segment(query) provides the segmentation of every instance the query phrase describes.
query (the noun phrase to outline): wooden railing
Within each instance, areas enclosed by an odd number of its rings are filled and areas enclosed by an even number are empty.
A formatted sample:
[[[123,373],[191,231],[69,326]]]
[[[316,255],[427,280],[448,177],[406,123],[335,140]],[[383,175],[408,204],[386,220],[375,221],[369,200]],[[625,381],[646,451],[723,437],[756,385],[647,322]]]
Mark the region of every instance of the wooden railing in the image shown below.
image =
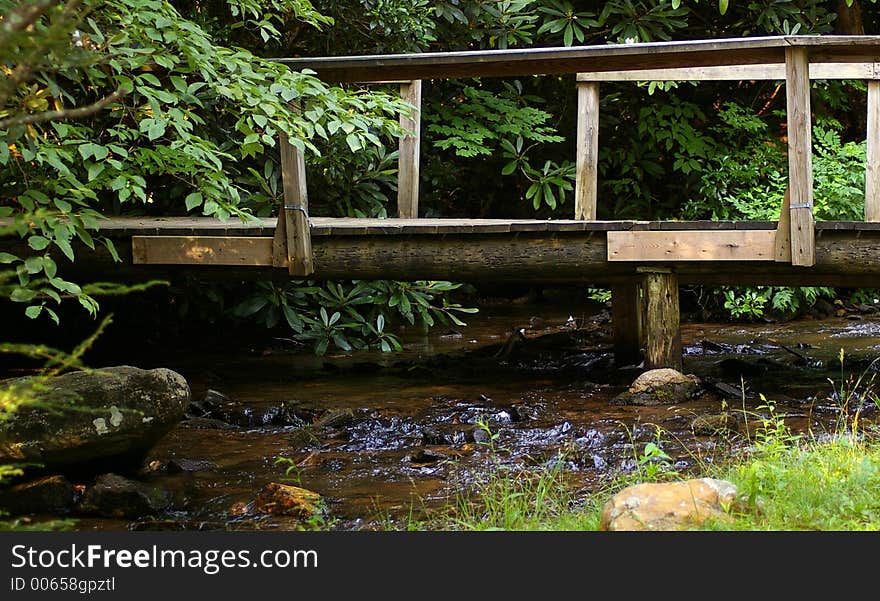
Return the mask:
[[[576,177],[574,219],[596,220],[598,195],[599,87],[601,82],[650,81],[701,81],[784,80],[786,87],[789,183],[776,232],[772,235],[747,231],[726,233],[691,231],[653,233],[649,246],[661,252],[643,253],[631,251],[645,245],[647,232],[608,232],[609,260],[635,261],[718,260],[772,260],[803,266],[815,265],[810,87],[810,79],[868,80],[868,114],[865,201],[865,221],[880,221],[880,36],[784,36],[595,46],[346,57],[275,59],[295,70],[309,68],[329,84],[400,82],[402,98],[417,108],[415,114],[401,117],[401,126],[410,133],[399,140],[398,217],[418,218],[421,80],[478,77],[504,77],[549,74],[577,74]],[[281,140],[285,205],[276,228],[275,265],[288,267],[290,274],[302,276],[312,274],[304,161],[300,150]],[[613,252],[611,247],[631,250]],[[715,242],[706,243],[710,234]]]

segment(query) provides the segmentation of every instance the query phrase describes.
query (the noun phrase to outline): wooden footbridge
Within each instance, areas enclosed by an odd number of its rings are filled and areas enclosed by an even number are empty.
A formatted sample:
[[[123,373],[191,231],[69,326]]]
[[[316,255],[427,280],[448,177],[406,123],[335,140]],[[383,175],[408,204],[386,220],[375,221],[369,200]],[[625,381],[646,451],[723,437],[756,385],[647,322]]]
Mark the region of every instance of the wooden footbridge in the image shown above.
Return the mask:
[[[111,263],[107,256],[80,257],[90,268],[153,274],[182,269],[218,277],[291,277],[318,279],[440,279],[481,282],[585,283],[611,286],[616,353],[622,362],[644,359],[646,367],[681,366],[678,291],[679,283],[778,285],[880,286],[880,36],[786,36],[701,41],[376,56],[278,59],[292,69],[310,69],[328,83],[400,83],[403,98],[419,109],[422,79],[577,74],[577,174],[573,220],[419,219],[419,111],[402,118],[403,128],[412,133],[400,139],[397,219],[349,219],[309,216],[303,155],[283,138],[281,143],[284,204],[276,218],[245,223],[199,218],[115,218],[102,225],[101,233],[116,238],[124,264]],[[597,221],[599,96],[602,81],[677,81],[777,80],[786,82],[789,188],[777,222]],[[863,222],[814,222],[813,210],[810,79],[867,80],[868,112],[865,217]]]

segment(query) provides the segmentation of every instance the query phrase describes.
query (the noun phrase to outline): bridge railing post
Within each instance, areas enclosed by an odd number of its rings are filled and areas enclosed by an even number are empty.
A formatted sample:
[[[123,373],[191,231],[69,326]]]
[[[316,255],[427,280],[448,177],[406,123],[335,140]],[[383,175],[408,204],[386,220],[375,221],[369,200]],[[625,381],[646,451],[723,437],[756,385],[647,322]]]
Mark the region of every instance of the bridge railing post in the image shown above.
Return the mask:
[[[596,220],[597,212],[598,180],[598,134],[599,104],[599,82],[578,81],[577,86],[578,105],[577,114],[575,207],[575,220]]]
[[[422,80],[414,80],[401,84],[400,90],[402,99],[415,107],[415,111],[411,114],[400,114],[400,125],[406,132],[399,140],[398,195],[398,217],[403,218],[418,218],[420,149],[420,136]]]
[[[865,193],[865,221],[870,222],[880,221],[880,63],[875,63],[873,69],[873,76],[878,79],[868,81],[867,106],[866,164]]]
[[[813,181],[812,162],[810,85],[808,49],[801,46],[785,48],[786,76],[787,122],[790,204],[791,260],[793,265],[810,266],[815,265],[815,234],[813,210]]]
[[[282,132],[279,135],[280,158],[283,192],[283,204],[280,211],[273,240],[273,265],[280,267],[286,264],[290,275],[303,276],[311,275],[314,271],[310,227],[308,213],[308,199],[304,155],[302,150],[290,143],[288,136]],[[297,113],[302,109],[297,105],[292,107]]]

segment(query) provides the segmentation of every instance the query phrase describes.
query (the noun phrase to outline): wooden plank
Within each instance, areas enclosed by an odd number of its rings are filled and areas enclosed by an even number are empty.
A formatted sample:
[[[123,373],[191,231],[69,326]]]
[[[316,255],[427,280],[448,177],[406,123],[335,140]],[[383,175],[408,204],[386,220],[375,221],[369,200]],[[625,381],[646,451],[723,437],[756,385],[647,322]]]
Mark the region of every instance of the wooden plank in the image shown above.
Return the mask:
[[[870,222],[880,221],[880,81],[872,81],[868,82],[867,105],[866,166],[865,193],[865,221]]]
[[[785,64],[780,63],[773,64],[739,65],[721,65],[711,66],[600,72],[577,74],[577,82],[632,82],[655,81],[736,81],[785,80],[786,76]],[[809,75],[811,80],[867,80],[876,79],[872,62],[846,62],[844,63],[814,63],[809,66]]]
[[[615,284],[611,288],[612,329],[613,348],[615,363],[619,366],[638,364],[642,361],[642,343],[643,339],[642,324],[644,309],[642,290],[640,282]]]
[[[786,188],[781,208],[777,227],[775,233],[774,248],[775,246],[774,259],[777,262],[791,263],[791,234],[790,211],[790,189]]]
[[[575,210],[575,219],[593,221],[597,216],[598,178],[599,95],[599,83],[577,83],[578,106],[577,113],[576,161]]]
[[[321,79],[335,82],[356,81],[365,82],[376,81],[529,75],[725,65],[771,64],[784,62],[783,49],[790,47],[816,47],[816,62],[874,62],[880,48],[880,36],[842,36],[776,36],[622,44],[605,44],[589,46],[419,53],[390,55],[290,58],[273,59],[295,70],[313,69]]]
[[[681,341],[678,279],[676,273],[647,273],[644,277],[643,285],[645,297],[645,311],[643,324],[645,344],[644,365],[645,369],[668,368],[682,370],[682,346]]]
[[[649,229],[656,230],[668,230],[672,231],[693,230],[729,230],[736,229],[736,223],[732,221],[722,221],[698,220],[696,221],[655,221],[651,222]]]
[[[304,156],[302,151],[290,143],[286,135],[280,133],[281,164],[284,204],[279,218],[273,251],[278,249],[280,244],[279,239],[286,243],[286,256],[289,275],[304,276],[311,275],[314,271],[312,255],[311,234],[308,217],[308,199]]]
[[[813,188],[811,126],[810,83],[807,75],[809,61],[807,49],[802,47],[792,47],[785,50],[786,63],[787,128],[790,202],[791,260],[793,265],[804,266],[812,266],[815,262],[815,237],[813,213]]]
[[[714,230],[708,231],[692,230],[674,231],[658,230],[656,231],[608,231],[607,236],[607,256],[609,262],[692,261],[772,261],[775,253],[775,230]]]
[[[228,266],[273,266],[273,238],[267,237],[184,236],[132,236],[132,260],[134,264],[156,265],[161,264],[175,265]]]
[[[413,80],[400,86],[401,99],[416,107],[412,115],[400,115],[400,126],[408,133],[402,136],[399,140],[398,199],[398,213],[400,218],[418,218],[420,143],[421,110],[422,80]]]

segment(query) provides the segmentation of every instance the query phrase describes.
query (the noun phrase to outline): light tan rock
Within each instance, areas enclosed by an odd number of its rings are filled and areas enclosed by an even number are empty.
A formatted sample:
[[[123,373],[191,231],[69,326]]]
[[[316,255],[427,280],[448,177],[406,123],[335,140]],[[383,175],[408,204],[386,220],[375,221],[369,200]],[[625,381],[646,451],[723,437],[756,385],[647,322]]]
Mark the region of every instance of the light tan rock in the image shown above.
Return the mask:
[[[674,369],[668,368],[659,368],[646,371],[637,377],[628,390],[615,397],[613,403],[618,404],[643,405],[669,405],[679,403],[690,399],[701,387],[701,382],[698,377],[692,374],[686,375]]]
[[[727,481],[708,478],[702,478],[678,482],[662,483],[647,483],[630,486],[619,492],[606,502],[601,517],[600,530],[613,531],[664,531],[681,530],[701,524],[708,519],[729,520],[728,510],[736,500],[737,490],[735,485]]]

